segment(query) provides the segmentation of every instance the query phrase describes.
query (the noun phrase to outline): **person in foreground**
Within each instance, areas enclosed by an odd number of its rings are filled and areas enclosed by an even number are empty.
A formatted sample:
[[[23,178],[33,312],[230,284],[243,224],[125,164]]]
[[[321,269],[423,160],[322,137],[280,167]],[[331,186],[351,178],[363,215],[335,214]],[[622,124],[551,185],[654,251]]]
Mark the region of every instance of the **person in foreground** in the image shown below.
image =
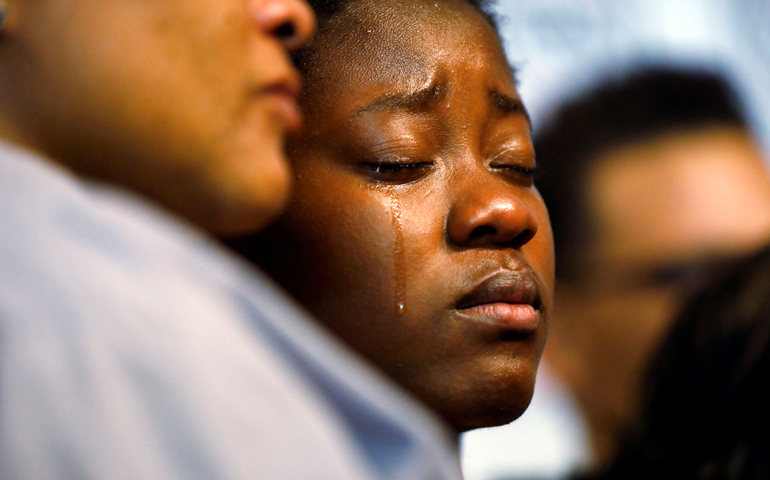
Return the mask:
[[[0,3],[0,285],[0,477],[6,479],[213,479],[460,479],[455,450],[449,431],[314,324],[263,276],[219,247],[204,229],[220,235],[244,234],[262,228],[281,208],[288,194],[289,172],[282,150],[285,133],[299,128],[298,81],[287,52],[307,41],[314,24],[309,8],[297,0],[10,0]]]
[[[511,422],[526,409],[532,394],[536,371],[547,333],[553,285],[553,245],[546,208],[534,184],[536,165],[528,117],[515,88],[514,74],[505,57],[492,17],[481,2],[466,0],[419,1],[391,0],[316,2],[320,33],[295,57],[307,84],[300,101],[307,113],[307,129],[288,148],[295,175],[295,189],[287,210],[264,234],[232,242],[234,247],[261,265],[332,330],[445,419],[458,432]]]
[[[770,479],[770,411],[770,390],[767,385],[770,374],[770,246],[758,253],[742,260],[720,275],[689,301],[672,326],[648,370],[640,416],[635,425],[634,434],[621,451],[613,466],[600,478],[615,479],[638,479],[671,478],[713,480]]]

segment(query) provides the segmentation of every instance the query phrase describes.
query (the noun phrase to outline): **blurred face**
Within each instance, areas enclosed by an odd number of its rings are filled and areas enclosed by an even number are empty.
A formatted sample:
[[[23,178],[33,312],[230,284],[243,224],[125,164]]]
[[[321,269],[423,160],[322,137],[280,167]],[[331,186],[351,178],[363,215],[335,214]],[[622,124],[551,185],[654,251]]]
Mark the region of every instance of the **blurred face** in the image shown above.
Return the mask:
[[[336,333],[447,419],[458,431],[506,423],[520,415],[529,403],[548,324],[553,276],[552,239],[546,209],[533,183],[535,160],[528,120],[515,88],[512,75],[494,31],[474,9],[462,2],[367,2],[335,19],[328,32],[317,40],[319,52],[311,68],[304,103],[308,113],[308,130],[289,149],[295,171],[296,190],[286,213],[252,249],[267,269]],[[350,41],[335,43],[342,33]]]
[[[611,430],[622,428],[635,407],[636,389],[650,351],[680,305],[684,291],[707,279],[714,269],[726,261],[760,246],[770,238],[770,183],[760,151],[745,130],[727,126],[714,126],[643,141],[606,152],[595,160],[586,189],[596,231],[595,241],[585,254],[585,267],[577,285],[561,285],[557,301],[557,316],[548,357],[578,345],[585,357],[580,364],[567,355],[559,359],[582,404],[593,421]]]
[[[638,278],[637,283],[643,283],[645,275],[663,280],[667,277],[676,277],[678,272],[689,265],[713,258],[718,259],[742,254],[761,245],[770,233],[770,183],[760,150],[746,130],[727,126],[714,126],[646,141],[608,152],[598,159],[588,188],[590,205],[599,226],[597,241],[589,255],[615,270],[626,270],[625,276]],[[658,270],[646,273],[641,268]]]
[[[3,39],[2,62],[9,73],[3,81],[5,137],[42,152],[78,172],[139,190],[206,228],[225,234],[250,231],[265,223],[286,200],[289,176],[282,152],[285,133],[299,127],[299,117],[294,98],[298,91],[298,80],[287,59],[287,50],[303,43],[312,31],[313,18],[301,0],[8,0],[9,22]],[[290,38],[278,34],[294,31]]]

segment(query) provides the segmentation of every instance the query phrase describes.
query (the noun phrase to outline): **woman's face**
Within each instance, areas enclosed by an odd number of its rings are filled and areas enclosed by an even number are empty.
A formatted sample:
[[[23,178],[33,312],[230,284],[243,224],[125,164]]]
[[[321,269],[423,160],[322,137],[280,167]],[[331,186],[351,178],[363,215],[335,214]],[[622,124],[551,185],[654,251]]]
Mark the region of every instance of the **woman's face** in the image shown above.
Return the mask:
[[[301,0],[40,0],[9,2],[7,30],[2,33],[2,55],[3,85],[2,125],[0,133],[50,157],[81,174],[122,185],[150,197],[202,227],[223,235],[253,232],[278,213],[288,195],[290,175],[283,150],[286,133],[298,125],[292,99],[297,80],[289,62],[288,51],[309,38],[313,24],[312,12]],[[277,26],[289,23],[295,27],[294,42],[279,35]]]
[[[474,9],[463,2],[428,2],[368,2],[338,17],[314,45],[319,51],[310,66],[304,103],[308,118],[306,133],[289,148],[295,174],[295,193],[286,214],[253,248],[264,267],[332,330],[447,419],[458,431],[506,423],[520,415],[528,405],[547,330],[553,282],[552,238],[546,208],[533,183],[535,160],[528,119],[516,91],[512,74],[494,31]]]

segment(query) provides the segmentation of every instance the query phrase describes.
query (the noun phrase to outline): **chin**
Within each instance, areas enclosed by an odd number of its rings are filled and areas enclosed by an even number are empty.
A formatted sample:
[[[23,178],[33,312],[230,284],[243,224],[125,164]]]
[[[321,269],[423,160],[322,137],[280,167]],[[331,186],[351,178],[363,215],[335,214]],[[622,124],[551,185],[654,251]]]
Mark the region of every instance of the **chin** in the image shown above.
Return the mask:
[[[508,424],[519,418],[530,404],[531,396],[527,398],[512,402],[502,405],[498,403],[479,406],[478,410],[464,412],[463,415],[447,419],[451,426],[459,433],[481,428],[497,427]]]
[[[282,213],[289,200],[291,181],[287,168],[268,172],[256,179],[243,178],[235,180],[236,184],[222,192],[219,210],[212,210],[212,217],[203,222],[204,229],[223,238],[236,238],[255,234],[269,225]]]
[[[499,426],[510,423],[520,417],[529,406],[534,390],[534,375],[525,375],[523,379],[517,375],[512,378],[508,376],[505,383],[490,381],[485,384],[475,379],[472,383],[459,390],[455,389],[451,396],[445,395],[452,390],[447,389],[439,398],[435,398],[430,403],[433,408],[459,433],[475,429]]]

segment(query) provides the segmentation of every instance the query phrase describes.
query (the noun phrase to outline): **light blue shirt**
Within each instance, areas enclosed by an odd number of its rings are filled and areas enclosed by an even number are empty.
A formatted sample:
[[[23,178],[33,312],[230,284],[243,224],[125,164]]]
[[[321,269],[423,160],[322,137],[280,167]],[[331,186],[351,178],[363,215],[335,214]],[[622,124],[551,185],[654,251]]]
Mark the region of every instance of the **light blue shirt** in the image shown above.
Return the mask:
[[[422,479],[460,479],[455,442],[446,427],[362,361],[299,310],[270,281],[217,246],[213,240],[133,195],[82,181],[57,166],[29,153],[0,143],[0,479],[292,479],[311,480]]]

